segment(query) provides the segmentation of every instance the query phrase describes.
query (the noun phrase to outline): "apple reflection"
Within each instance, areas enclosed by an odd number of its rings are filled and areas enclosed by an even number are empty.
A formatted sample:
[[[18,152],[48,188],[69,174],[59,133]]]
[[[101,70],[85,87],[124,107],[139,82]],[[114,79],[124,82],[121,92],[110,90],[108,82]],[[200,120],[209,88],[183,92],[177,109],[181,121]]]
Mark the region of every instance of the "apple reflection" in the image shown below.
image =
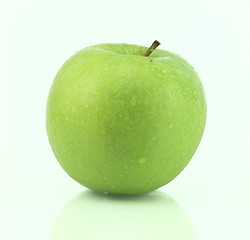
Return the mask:
[[[88,190],[86,190],[75,197],[64,207],[54,225],[52,231],[50,240],[82,240],[117,239],[121,240],[136,239],[150,240],[155,239],[184,240],[193,240],[197,239],[194,229],[187,216],[180,207],[171,197],[160,191],[155,191],[151,193],[138,196],[120,196],[104,195]]]

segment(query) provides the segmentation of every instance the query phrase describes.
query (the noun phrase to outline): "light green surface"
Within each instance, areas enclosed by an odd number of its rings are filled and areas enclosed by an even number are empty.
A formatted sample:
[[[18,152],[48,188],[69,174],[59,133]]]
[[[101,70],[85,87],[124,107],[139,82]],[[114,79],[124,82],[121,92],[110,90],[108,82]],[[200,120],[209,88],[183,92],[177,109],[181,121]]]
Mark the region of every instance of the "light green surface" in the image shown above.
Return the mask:
[[[196,150],[201,139],[205,125],[206,115],[206,106],[203,88],[196,72],[187,62],[180,57],[167,51],[157,49],[148,57],[141,56],[147,48],[135,45],[123,44],[99,44],[79,51],[66,62],[59,71],[54,80],[47,103],[47,133],[54,153],[60,164],[69,175],[78,182],[87,187],[102,192],[120,194],[135,194],[147,192],[158,188],[166,184],[178,175],[188,163]]]

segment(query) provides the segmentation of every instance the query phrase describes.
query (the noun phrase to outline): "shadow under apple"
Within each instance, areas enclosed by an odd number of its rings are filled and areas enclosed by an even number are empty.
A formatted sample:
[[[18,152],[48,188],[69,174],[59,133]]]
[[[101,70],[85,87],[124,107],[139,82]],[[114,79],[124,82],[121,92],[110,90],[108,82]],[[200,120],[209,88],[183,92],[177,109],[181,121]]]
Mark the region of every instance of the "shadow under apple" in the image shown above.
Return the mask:
[[[135,196],[117,196],[100,194],[90,190],[86,190],[68,202],[61,212],[53,227],[50,240],[82,240],[117,239],[121,240],[126,239],[141,239],[146,240],[148,239],[193,240],[197,239],[194,229],[187,216],[180,207],[171,197],[160,191],[155,191],[147,194]]]

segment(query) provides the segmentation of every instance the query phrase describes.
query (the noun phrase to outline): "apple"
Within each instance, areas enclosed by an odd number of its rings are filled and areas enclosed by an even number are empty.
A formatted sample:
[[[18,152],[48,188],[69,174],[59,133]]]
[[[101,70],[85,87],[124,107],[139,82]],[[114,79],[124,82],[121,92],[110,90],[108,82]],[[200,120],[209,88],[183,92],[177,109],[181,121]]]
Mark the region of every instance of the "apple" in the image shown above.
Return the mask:
[[[46,125],[49,142],[56,157],[63,169],[75,180],[84,186],[99,192],[114,194],[140,194],[154,190],[168,183],[178,175],[186,166],[195,152],[202,138],[206,120],[206,103],[204,89],[197,73],[189,63],[179,56],[171,52],[156,48],[160,44],[156,40],[149,48],[137,45],[116,43],[98,44],[82,49],[66,61],[58,72],[51,87],[47,102]]]

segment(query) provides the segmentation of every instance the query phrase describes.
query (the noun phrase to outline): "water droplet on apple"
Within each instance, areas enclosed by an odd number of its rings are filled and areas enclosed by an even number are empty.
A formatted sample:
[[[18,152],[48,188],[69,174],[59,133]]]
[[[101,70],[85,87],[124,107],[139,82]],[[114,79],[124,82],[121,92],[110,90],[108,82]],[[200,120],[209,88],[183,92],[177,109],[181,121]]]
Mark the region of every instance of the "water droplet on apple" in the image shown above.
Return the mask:
[[[182,92],[182,93],[185,97],[186,95],[186,93],[184,89]]]
[[[144,164],[146,161],[146,159],[144,158],[140,158],[139,161],[139,163]]]
[[[123,76],[124,78],[125,74],[124,72],[120,74],[122,75],[120,76]]]
[[[157,137],[153,137],[150,139],[154,142],[158,141],[157,140]]]
[[[107,132],[105,131],[107,130],[103,129],[102,128],[101,133],[105,134]]]
[[[108,192],[102,192],[106,195],[108,195]]]
[[[176,96],[177,93],[175,89],[172,89],[171,91],[171,95],[174,96]]]
[[[131,106],[132,105],[135,105],[136,103],[136,98],[134,97],[132,97],[130,101]]]
[[[114,188],[113,184],[111,187],[112,188]]]
[[[168,128],[172,128],[173,124],[171,123],[169,123],[168,126]]]

